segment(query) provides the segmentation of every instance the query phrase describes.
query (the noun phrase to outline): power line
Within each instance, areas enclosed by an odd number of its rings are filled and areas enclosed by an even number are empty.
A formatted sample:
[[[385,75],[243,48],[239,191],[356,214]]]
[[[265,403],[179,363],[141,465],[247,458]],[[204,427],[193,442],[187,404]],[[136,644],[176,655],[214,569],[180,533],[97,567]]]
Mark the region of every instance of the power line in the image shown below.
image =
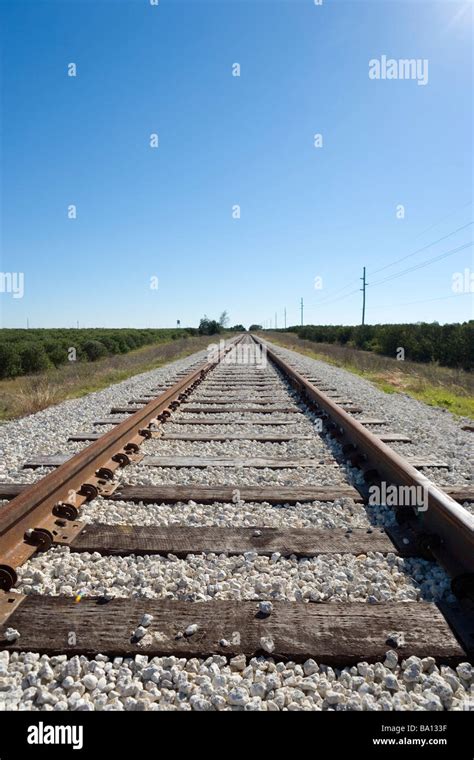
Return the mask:
[[[474,244],[470,242],[444,253],[420,263],[382,279],[371,283],[371,287],[390,281],[406,274],[429,265],[445,258],[469,247]],[[315,305],[315,306],[319,306],[328,304],[332,304],[345,299],[354,294],[359,292],[359,287],[347,294]]]
[[[430,302],[449,299],[452,298],[457,298],[464,295],[473,295],[469,292],[465,292],[463,293],[457,293],[447,296],[438,297],[429,299],[418,300],[414,301],[406,302],[399,304],[393,304],[388,306],[376,307],[372,310],[378,311],[386,309],[397,308],[401,307],[401,306],[417,304]]]
[[[418,233],[415,237],[419,237],[420,235],[424,234],[440,224],[442,222],[451,217],[458,211],[472,205],[474,202],[472,200],[468,202],[451,210],[448,214],[442,217],[436,222]]]
[[[472,221],[468,223],[420,248],[373,271],[372,274],[378,273],[425,250],[470,226],[474,223]],[[354,279],[344,286],[334,291],[332,295],[328,296],[317,304],[315,306],[325,305],[325,304],[334,302],[333,296],[349,288],[356,280]],[[358,288],[334,300],[336,301],[358,292]]]
[[[372,283],[373,286],[395,279],[403,275],[434,263],[467,248],[472,246],[473,242],[470,242],[444,253],[408,268],[383,279]]]
[[[380,268],[373,271],[372,274],[375,274],[388,268],[395,264],[399,263],[416,254],[423,251],[432,246],[442,241],[473,224],[472,221],[443,236],[435,241],[420,248],[388,264],[387,264]]]

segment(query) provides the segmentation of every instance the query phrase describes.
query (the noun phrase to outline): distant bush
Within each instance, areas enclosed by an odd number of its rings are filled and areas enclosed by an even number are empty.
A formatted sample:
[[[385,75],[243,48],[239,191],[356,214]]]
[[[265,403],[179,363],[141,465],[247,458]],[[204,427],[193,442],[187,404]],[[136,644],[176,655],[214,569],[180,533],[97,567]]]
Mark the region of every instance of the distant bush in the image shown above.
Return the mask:
[[[95,361],[107,355],[107,347],[101,342],[97,340],[88,340],[83,346],[83,351],[87,357],[88,361]]]
[[[11,346],[6,344],[0,344],[0,378],[13,377],[21,373],[21,365],[19,356],[15,349]]]
[[[262,325],[257,324],[253,324],[249,326],[249,331],[253,331],[262,330]]]
[[[24,346],[20,351],[20,361],[22,374],[29,374],[37,372],[44,371],[50,364],[47,353],[41,344]]]

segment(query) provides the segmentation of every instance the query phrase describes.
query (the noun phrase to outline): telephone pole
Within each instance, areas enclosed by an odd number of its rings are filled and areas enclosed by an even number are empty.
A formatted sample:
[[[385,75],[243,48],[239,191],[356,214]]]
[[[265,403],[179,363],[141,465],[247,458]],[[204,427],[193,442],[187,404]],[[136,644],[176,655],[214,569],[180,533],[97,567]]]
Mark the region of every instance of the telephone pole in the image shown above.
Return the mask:
[[[275,312],[275,329],[277,329],[277,312]]]
[[[362,280],[363,286],[361,290],[363,294],[362,311],[362,321],[361,323],[363,327],[365,323],[365,314],[366,292],[366,268],[364,265],[363,270],[363,277],[359,279],[361,279]]]
[[[301,312],[301,326],[303,326],[303,315],[304,305],[303,298],[301,298],[300,306]]]
[[[284,309],[284,325],[285,331],[287,326],[286,317],[286,306]]]

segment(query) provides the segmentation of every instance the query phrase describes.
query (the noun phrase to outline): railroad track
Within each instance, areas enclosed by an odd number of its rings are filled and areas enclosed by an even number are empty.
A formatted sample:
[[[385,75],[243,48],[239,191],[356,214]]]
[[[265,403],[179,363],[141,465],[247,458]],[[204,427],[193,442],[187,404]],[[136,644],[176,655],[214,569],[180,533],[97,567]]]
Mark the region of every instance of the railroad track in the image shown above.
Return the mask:
[[[50,472],[33,484],[0,482],[0,551],[0,648],[9,652],[116,657],[217,658],[239,674],[257,657],[305,664],[295,679],[303,696],[318,691],[309,682],[319,666],[343,668],[381,662],[389,649],[397,661],[424,657],[453,668],[474,656],[474,519],[458,502],[473,500],[472,491],[463,486],[441,489],[419,470],[429,462],[399,456],[389,444],[409,442],[410,437],[386,430],[385,420],[365,414],[363,409],[314,376],[305,377],[284,360],[279,350],[255,337],[242,336],[222,346],[217,361],[199,361],[167,388],[152,388],[95,420],[91,430],[71,433],[70,440],[82,445],[75,455],[33,456],[23,464],[29,468],[48,467]],[[421,509],[397,504],[397,521],[370,522],[365,515],[370,488],[386,485],[423,494]],[[281,708],[267,687],[238,688],[232,681],[227,702],[223,686],[214,701],[197,709],[252,706],[260,710],[265,700]],[[448,572],[453,594],[418,592],[416,586],[430,587],[431,560]],[[367,584],[379,567],[388,568],[379,593],[368,593]],[[400,592],[390,592],[390,577],[406,574],[406,586]],[[158,505],[167,505],[167,525],[153,518]],[[46,577],[46,593],[35,593],[35,576]],[[438,569],[435,584],[447,586],[442,569]],[[329,700],[318,690],[324,708],[338,702]],[[100,567],[104,580],[100,583],[93,567]],[[347,592],[355,576],[360,588]],[[175,688],[167,676],[164,692]],[[188,576],[188,568],[197,569],[197,579]],[[310,710],[299,695],[295,704]],[[165,692],[164,703],[172,705],[174,700]]]

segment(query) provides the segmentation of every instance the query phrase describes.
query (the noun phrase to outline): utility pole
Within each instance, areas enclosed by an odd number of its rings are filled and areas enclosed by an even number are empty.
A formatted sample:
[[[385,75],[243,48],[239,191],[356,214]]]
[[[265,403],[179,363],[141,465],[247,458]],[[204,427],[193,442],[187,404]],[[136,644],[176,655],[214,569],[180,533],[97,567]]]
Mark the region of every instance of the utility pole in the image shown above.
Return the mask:
[[[277,329],[277,312],[275,312],[275,329]]]
[[[303,326],[303,315],[304,305],[303,298],[301,298],[300,306],[301,312],[301,326]]]
[[[286,306],[284,309],[284,325],[285,331],[287,326],[286,317]]]
[[[27,329],[29,329],[29,319],[27,316]]]
[[[366,268],[364,265],[363,270],[363,277],[361,278],[363,285],[364,286],[360,289],[363,293],[362,312],[362,321],[361,323],[363,327],[365,323],[365,314],[366,292]]]

